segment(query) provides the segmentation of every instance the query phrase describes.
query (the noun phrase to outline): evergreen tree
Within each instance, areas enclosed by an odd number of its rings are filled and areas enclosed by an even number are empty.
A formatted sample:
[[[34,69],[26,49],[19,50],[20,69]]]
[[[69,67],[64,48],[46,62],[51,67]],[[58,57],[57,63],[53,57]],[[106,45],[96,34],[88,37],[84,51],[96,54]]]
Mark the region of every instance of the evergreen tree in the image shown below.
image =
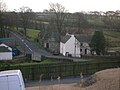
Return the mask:
[[[95,32],[90,43],[90,47],[91,47],[93,51],[95,51],[97,55],[102,55],[100,54],[104,55],[105,54],[106,46],[106,42],[105,38],[103,34],[103,32],[99,31],[95,31]]]

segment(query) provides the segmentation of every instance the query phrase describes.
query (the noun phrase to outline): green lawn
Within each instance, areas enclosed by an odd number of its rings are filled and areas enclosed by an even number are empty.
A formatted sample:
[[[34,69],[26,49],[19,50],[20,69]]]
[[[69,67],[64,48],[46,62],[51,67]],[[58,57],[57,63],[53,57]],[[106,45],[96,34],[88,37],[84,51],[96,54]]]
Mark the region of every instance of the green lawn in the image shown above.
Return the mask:
[[[107,39],[111,42],[112,41],[120,41],[120,32],[112,31],[107,31],[103,30],[103,33],[106,39]],[[92,31],[90,31],[93,36],[94,32],[94,31],[99,30],[101,29],[89,29]]]
[[[40,30],[31,29],[27,29],[27,36],[29,40],[34,41],[38,36],[38,32],[39,34]],[[21,32],[22,35],[24,31],[23,28],[18,28],[18,31]]]
[[[107,39],[111,42],[112,41],[120,41],[120,32],[112,31],[104,31],[103,29],[103,33],[106,39]],[[94,33],[94,31],[97,31],[97,29],[92,29],[91,32],[92,36]],[[98,30],[100,30],[99,28]]]
[[[111,48],[109,49],[111,50],[120,50],[120,47],[113,47]]]
[[[104,31],[104,34],[106,38],[110,39],[110,41],[120,41],[120,32],[108,31]]]
[[[34,22],[35,22],[39,24],[41,23],[44,24],[49,24],[49,22],[45,21],[35,21]],[[33,20],[32,19],[31,21],[31,23],[32,21],[33,23]]]
[[[104,23],[100,20],[102,19],[97,18],[99,19],[88,19],[88,21],[90,24],[99,25],[103,25]]]
[[[58,62],[59,61],[55,60],[45,59],[47,60],[43,60],[43,61],[39,63],[43,64],[47,64],[58,63]]]
[[[39,34],[40,30],[31,29],[27,29],[27,36],[28,36],[30,40],[34,41],[34,39],[36,39],[38,35],[38,32]]]
[[[120,50],[120,32],[108,31],[104,31],[104,34],[107,39],[110,43],[110,47],[111,45],[110,50]]]
[[[110,46],[111,46],[110,49],[111,50],[120,50],[120,32],[114,31],[107,31],[103,29],[104,30],[102,30],[105,37],[107,41],[108,41]],[[92,34],[94,34],[94,31],[99,30],[101,29],[92,29],[91,32],[92,30]]]

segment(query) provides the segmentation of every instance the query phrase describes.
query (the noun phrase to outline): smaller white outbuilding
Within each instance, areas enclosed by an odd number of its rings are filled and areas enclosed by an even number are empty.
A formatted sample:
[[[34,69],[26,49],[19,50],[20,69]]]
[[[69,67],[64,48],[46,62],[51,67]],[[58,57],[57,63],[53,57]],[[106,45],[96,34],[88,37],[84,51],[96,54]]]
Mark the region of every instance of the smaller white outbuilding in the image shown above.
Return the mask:
[[[12,48],[4,44],[0,44],[0,60],[12,60],[12,56],[13,58],[12,53]]]

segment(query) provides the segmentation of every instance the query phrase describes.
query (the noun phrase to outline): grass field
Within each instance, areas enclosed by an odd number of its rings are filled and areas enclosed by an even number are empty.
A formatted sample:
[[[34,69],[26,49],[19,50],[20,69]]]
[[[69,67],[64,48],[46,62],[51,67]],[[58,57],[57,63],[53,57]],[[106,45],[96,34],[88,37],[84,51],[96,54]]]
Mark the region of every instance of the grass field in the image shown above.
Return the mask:
[[[102,30],[105,37],[107,39],[111,42],[112,41],[120,41],[120,32],[115,31],[111,31],[107,30],[109,31],[102,29],[104,30],[100,29],[88,29],[90,30],[90,34],[94,35],[94,32],[98,30],[101,31]]]
[[[27,29],[27,36],[29,40],[34,41],[38,36],[38,32],[39,34],[40,30],[31,29]],[[23,28],[18,28],[18,33],[19,31],[22,35],[24,32]]]
[[[103,21],[102,21],[98,18],[94,19],[88,19],[88,21],[90,24],[97,25],[103,25],[104,24]]]
[[[39,34],[40,30],[31,29],[27,29],[27,36],[28,36],[30,40],[34,41],[38,36],[38,32]]]
[[[105,37],[109,39],[111,41],[120,41],[120,32],[109,31],[105,31],[103,32],[105,36]]]

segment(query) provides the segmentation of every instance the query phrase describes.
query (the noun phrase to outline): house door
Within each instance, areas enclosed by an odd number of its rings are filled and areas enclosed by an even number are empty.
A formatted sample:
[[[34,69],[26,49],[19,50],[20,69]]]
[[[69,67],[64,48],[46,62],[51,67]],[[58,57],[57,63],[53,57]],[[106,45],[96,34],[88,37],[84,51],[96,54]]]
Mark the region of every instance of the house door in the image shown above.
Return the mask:
[[[85,49],[85,56],[87,53],[87,49]]]
[[[65,56],[68,56],[69,54],[69,52],[67,52],[66,51]]]
[[[49,43],[46,43],[46,48],[49,48]]]

